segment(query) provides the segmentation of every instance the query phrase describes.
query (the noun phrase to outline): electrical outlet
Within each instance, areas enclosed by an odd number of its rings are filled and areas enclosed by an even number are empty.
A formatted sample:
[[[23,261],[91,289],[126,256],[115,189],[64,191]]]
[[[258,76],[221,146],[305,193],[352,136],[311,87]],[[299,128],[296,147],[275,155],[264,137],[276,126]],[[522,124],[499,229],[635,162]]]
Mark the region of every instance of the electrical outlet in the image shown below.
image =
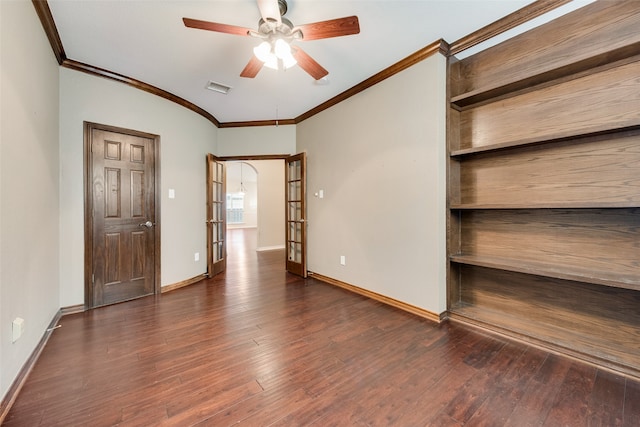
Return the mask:
[[[196,252],[194,255],[194,260],[195,262],[199,261],[200,257],[199,252]]]
[[[344,266],[346,265],[346,257],[343,255],[341,255],[340,258],[340,264]]]

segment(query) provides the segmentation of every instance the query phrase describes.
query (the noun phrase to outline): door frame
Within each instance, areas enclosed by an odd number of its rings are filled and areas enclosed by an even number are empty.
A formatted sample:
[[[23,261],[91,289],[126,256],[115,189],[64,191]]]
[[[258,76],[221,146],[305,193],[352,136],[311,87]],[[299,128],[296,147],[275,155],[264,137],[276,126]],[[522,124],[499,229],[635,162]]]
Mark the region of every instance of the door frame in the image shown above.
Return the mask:
[[[161,280],[160,276],[161,266],[161,223],[160,210],[161,195],[160,182],[160,136],[144,132],[108,125],[83,121],[84,133],[83,159],[84,191],[84,302],[84,310],[93,308],[92,302],[93,248],[94,237],[93,232],[93,217],[92,213],[93,201],[92,169],[93,165],[91,147],[93,129],[130,135],[144,138],[151,139],[154,146],[154,168],[155,190],[154,198],[155,202],[154,215],[156,224],[153,228],[155,242],[154,265],[154,294],[158,295],[161,291]]]
[[[249,155],[227,156],[223,156],[217,157],[218,161],[226,162],[229,161],[248,161],[271,160],[283,160],[283,167],[287,168],[286,167],[286,159],[290,158],[293,155],[287,154],[273,154],[269,155]],[[285,230],[285,250],[286,248],[286,228]],[[286,210],[284,219],[286,220]],[[285,204],[286,202],[286,193],[285,195]]]

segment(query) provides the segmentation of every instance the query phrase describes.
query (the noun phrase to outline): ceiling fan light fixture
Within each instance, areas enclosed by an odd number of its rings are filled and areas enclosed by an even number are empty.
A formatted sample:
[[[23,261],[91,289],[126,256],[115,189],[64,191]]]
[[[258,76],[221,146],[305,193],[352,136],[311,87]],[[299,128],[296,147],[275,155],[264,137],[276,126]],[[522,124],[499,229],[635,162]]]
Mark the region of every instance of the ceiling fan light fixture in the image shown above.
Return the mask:
[[[286,69],[290,68],[296,65],[297,63],[296,59],[293,57],[289,43],[282,39],[277,39],[274,44],[274,49],[275,54],[278,59],[282,60],[283,66]]]
[[[258,30],[238,26],[187,18],[182,19],[186,27],[229,34],[254,37],[262,40],[261,44],[253,49],[254,54],[240,74],[243,78],[254,78],[263,66],[277,70],[282,68],[287,69],[297,65],[316,80],[324,77],[329,73],[319,63],[301,49],[295,47],[293,54],[290,42],[315,40],[338,37],[360,33],[359,21],[357,16],[352,16],[328,20],[296,26],[284,16],[288,8],[286,0],[257,0],[261,17],[258,22]]]
[[[275,57],[271,51],[271,46],[269,42],[265,41],[253,48],[254,55],[261,61],[265,63],[269,62],[273,56]]]
[[[279,69],[278,64],[278,60],[276,56],[272,54],[271,54],[270,58],[265,62],[264,61],[264,66],[271,69],[277,70]]]
[[[279,38],[275,41],[274,46],[274,52],[277,57],[281,59],[285,59],[285,57],[290,56],[291,56],[291,49],[288,43],[284,40],[280,38]]]
[[[263,62],[266,67],[278,70],[278,59],[276,55],[272,52],[272,48],[271,43],[265,41],[256,46],[253,50],[255,55],[257,59]]]
[[[254,48],[253,51],[256,58],[263,62],[266,67],[276,70],[278,70],[280,61],[282,61],[282,67],[285,69],[291,68],[297,64],[296,60],[293,56],[289,45],[284,39],[278,39],[274,42],[264,41]]]
[[[289,53],[290,54],[286,57],[282,59],[284,69],[288,69],[296,65],[297,63],[296,59]]]

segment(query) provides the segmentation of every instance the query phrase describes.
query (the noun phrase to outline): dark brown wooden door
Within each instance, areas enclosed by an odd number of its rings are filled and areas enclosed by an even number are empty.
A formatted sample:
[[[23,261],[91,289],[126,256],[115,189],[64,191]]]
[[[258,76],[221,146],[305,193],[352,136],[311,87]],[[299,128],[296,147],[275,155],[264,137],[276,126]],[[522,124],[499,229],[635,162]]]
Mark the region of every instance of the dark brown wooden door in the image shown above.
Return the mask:
[[[212,277],[220,273],[226,269],[226,174],[225,164],[213,155],[208,153],[207,158],[207,259],[208,276]]]
[[[156,291],[156,264],[155,171],[155,142],[153,138],[122,133],[88,125],[87,132],[90,138],[89,171],[91,182],[91,249],[90,260],[91,274],[89,287],[88,306],[93,307],[114,303],[152,294]]]
[[[290,272],[305,277],[307,276],[306,251],[306,154],[302,153],[290,157],[286,159],[285,164],[286,169],[285,174],[286,224],[286,269]]]

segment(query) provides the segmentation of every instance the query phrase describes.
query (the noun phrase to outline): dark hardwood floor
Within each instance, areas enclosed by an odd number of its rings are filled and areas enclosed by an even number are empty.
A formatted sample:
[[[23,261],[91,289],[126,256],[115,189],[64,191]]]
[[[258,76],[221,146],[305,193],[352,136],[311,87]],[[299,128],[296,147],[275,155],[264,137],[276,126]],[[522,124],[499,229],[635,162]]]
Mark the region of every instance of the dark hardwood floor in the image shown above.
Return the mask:
[[[231,231],[227,272],[215,278],[155,297],[148,297],[62,318],[5,421],[5,426],[225,426],[229,425],[318,426],[640,426],[640,383],[557,355],[453,323],[436,324],[313,279],[304,280],[285,273],[283,251],[255,253],[254,232]]]

